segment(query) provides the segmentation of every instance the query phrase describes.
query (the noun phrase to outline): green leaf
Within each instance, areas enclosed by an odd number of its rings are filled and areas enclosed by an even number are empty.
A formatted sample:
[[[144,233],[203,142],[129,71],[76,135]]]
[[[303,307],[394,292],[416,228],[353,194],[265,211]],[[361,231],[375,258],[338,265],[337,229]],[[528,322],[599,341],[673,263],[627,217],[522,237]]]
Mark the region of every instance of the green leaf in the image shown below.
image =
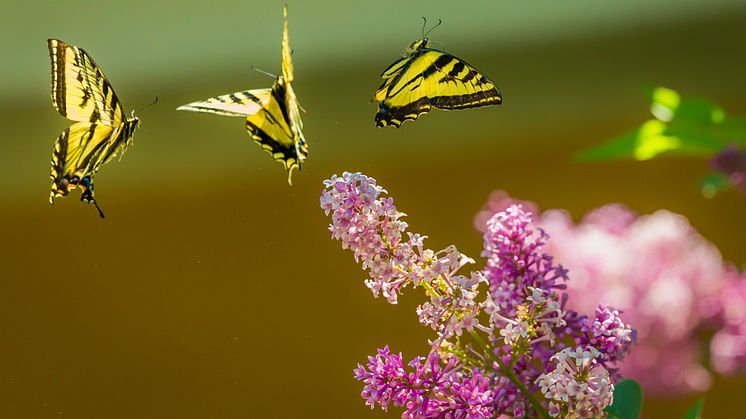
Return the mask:
[[[642,391],[640,385],[636,382],[632,380],[624,380],[619,382],[615,385],[614,398],[613,404],[606,408],[606,412],[612,417],[623,419],[637,419],[640,415],[643,399]]]
[[[660,121],[654,120],[650,120],[643,124],[641,128],[638,130],[636,140],[633,151],[633,157],[639,161],[647,160],[667,151],[675,150],[681,147],[681,138],[667,134],[666,124]]]
[[[742,146],[746,146],[746,117],[742,116],[740,117],[730,117],[718,126],[718,131],[722,137],[726,138],[732,142],[740,143]]]
[[[637,130],[614,138],[603,143],[581,151],[575,154],[575,159],[581,161],[599,161],[630,158],[634,155],[635,144],[637,140]]]
[[[709,157],[717,153],[728,144],[732,142],[732,139],[726,137],[720,132],[719,127],[706,127],[674,121],[668,124],[663,132],[663,135],[676,138],[680,141],[675,151],[676,154]]]
[[[701,419],[702,415],[702,411],[704,402],[704,398],[700,398],[695,404],[691,410],[690,409],[684,417],[684,419]]]
[[[648,94],[650,98],[651,104],[650,110],[654,117],[663,122],[671,122],[676,120],[693,122],[701,124],[719,124],[725,120],[725,113],[722,108],[709,101],[701,99],[685,98],[680,97],[679,93],[671,89],[663,87],[657,87],[650,90]]]
[[[581,161],[600,161],[627,158],[631,158],[640,161],[649,160],[664,153],[697,156],[709,157],[718,152],[727,142],[711,132],[700,128],[682,123],[673,122],[669,124],[654,119],[646,122],[637,130],[612,139],[600,145],[579,152],[575,157]]]
[[[700,181],[700,189],[704,198],[710,199],[714,197],[719,193],[731,187],[731,184],[727,176],[719,172],[711,172]]]
[[[730,143],[746,144],[746,117],[730,118],[726,120],[724,110],[707,100],[683,98],[676,91],[663,87],[656,87],[647,90],[651,104],[651,112],[655,118],[647,121],[637,130],[611,139],[601,144],[582,151],[576,154],[576,159],[582,161],[599,161],[628,158],[640,161],[648,160],[663,154],[670,154],[701,157],[710,157]]]
[[[721,148],[712,149],[709,145],[711,139],[700,141],[700,137],[681,137],[668,133],[666,124],[655,119],[651,119],[643,124],[638,130],[619,136],[599,145],[577,153],[576,158],[581,161],[598,161],[631,158],[639,161],[648,160],[663,153],[679,150],[684,150],[690,154],[701,155],[704,149],[709,156]],[[700,142],[708,146],[698,146]]]
[[[665,127],[665,123],[657,120],[650,120],[643,124],[641,128],[637,130],[612,139],[604,143],[582,151],[576,155],[577,159],[583,161],[599,161],[626,158],[633,158],[637,160],[646,160],[666,151],[676,149],[679,145],[679,140],[675,138],[671,138],[664,135]]]

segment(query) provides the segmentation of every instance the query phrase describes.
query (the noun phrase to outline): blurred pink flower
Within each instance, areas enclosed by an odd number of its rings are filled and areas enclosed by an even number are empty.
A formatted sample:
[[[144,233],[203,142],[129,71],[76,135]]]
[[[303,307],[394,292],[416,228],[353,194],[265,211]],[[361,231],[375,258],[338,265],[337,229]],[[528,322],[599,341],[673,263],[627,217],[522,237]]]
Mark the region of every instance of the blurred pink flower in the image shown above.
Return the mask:
[[[731,183],[735,186],[740,189],[741,193],[746,194],[746,153],[737,144],[731,144],[722,150],[710,160],[710,166],[728,177]]]
[[[591,318],[599,303],[612,305],[622,312],[626,321],[636,326],[638,339],[636,349],[619,365],[623,376],[638,380],[648,392],[656,394],[678,394],[705,390],[712,384],[708,367],[722,375],[746,370],[746,276],[730,264],[724,262],[718,248],[697,233],[684,216],[664,210],[641,216],[621,205],[611,204],[592,211],[579,223],[574,223],[568,214],[561,210],[548,210],[536,216],[537,224],[553,238],[544,249],[573,274],[568,283],[569,307]],[[475,218],[475,226],[483,232],[485,215],[518,201],[499,190],[491,194],[490,200]],[[715,332],[709,343],[703,338],[703,330]],[[708,357],[710,366],[703,364]]]

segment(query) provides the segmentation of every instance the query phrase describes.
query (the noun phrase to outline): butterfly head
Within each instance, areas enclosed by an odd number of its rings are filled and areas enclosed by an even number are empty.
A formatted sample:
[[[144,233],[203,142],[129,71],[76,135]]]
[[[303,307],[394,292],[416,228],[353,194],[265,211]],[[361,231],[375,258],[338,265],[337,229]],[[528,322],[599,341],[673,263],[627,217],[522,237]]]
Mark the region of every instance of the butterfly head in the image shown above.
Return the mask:
[[[411,55],[419,50],[424,48],[428,48],[430,44],[430,42],[428,38],[425,38],[421,39],[411,43],[407,48],[406,53]]]
[[[428,30],[425,30],[427,23],[427,19],[424,17],[422,17],[423,23],[421,35],[421,39],[418,40],[409,45],[406,52],[411,55],[421,49],[428,48],[430,44],[428,36],[430,32],[436,28],[442,23],[442,19],[438,19],[438,23]]]
[[[138,126],[140,122],[140,118],[136,116],[134,110],[133,110],[131,114],[131,118],[129,118],[126,122],[127,126],[128,124],[130,129],[134,131],[134,129]]]

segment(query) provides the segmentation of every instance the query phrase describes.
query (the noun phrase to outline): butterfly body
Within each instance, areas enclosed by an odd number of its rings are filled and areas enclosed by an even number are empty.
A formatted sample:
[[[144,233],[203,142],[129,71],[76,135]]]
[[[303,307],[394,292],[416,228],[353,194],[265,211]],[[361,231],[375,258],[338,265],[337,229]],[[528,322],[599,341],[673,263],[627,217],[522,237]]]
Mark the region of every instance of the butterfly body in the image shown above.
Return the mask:
[[[56,141],[52,155],[50,203],[54,203],[55,198],[66,196],[70,191],[78,187],[82,189],[81,201],[93,204],[103,219],[103,214],[94,197],[93,178],[99,169],[118,153],[123,153],[131,142],[140,120],[136,117],[128,118],[124,116],[123,108],[112,88],[101,70],[84,50],[55,39],[49,39],[48,44],[52,70],[52,103],[60,114],[76,122],[63,131]]]
[[[245,117],[245,126],[251,138],[275,160],[283,164],[288,174],[288,183],[292,185],[292,171],[296,168],[300,168],[308,153],[308,147],[302,132],[303,125],[300,115],[300,106],[291,83],[294,77],[289,40],[287,18],[287,6],[284,6],[284,27],[282,43],[282,75],[276,76],[272,88],[248,90],[223,95],[179,106],[178,110],[213,113],[219,115],[241,117]]]
[[[381,75],[384,80],[376,92],[373,100],[378,104],[375,120],[378,127],[392,126],[399,127],[403,122],[416,119],[421,115],[430,111],[433,107],[448,110],[462,109],[500,104],[503,98],[494,83],[467,62],[445,52],[430,48],[430,42],[426,37],[410,44],[403,57],[391,64]]]

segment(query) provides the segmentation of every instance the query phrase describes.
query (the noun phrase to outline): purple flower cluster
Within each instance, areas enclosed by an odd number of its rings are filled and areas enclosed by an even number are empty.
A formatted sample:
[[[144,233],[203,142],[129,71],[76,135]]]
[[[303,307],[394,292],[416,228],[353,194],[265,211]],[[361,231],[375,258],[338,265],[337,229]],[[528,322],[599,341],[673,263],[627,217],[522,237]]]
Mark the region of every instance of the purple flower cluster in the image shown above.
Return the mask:
[[[740,189],[741,193],[746,194],[746,153],[736,145],[731,145],[726,147],[719,153],[710,160],[711,167],[727,176],[733,185]]]
[[[510,372],[518,376],[530,392],[535,392],[543,372],[553,371],[552,362],[560,352],[570,350],[595,351],[594,363],[609,377],[608,369],[625,357],[634,342],[635,332],[618,317],[619,313],[611,308],[600,308],[595,318],[581,316],[565,307],[568,297],[565,292],[568,271],[554,262],[544,249],[549,238],[543,230],[534,226],[531,214],[524,212],[521,206],[512,204],[495,214],[486,223],[483,254],[487,259],[484,275],[489,286],[484,308],[490,315],[490,330],[499,330],[504,342],[493,341],[495,356],[511,361],[505,365],[514,365]],[[585,404],[570,401],[563,406],[563,415],[571,414],[577,417],[598,417],[598,412],[589,410]],[[596,401],[611,401],[612,383],[599,387]],[[512,383],[505,383],[506,394],[518,394]],[[516,396],[513,410],[522,408],[524,401]],[[549,407],[549,414],[558,413],[556,400]],[[590,385],[582,374],[578,378],[581,385]],[[541,391],[548,399],[553,400],[546,392]],[[609,403],[600,405],[602,410]],[[539,370],[532,367],[541,364]]]
[[[524,302],[529,287],[551,292],[555,289],[564,289],[567,272],[560,266],[553,266],[552,257],[541,251],[548,237],[542,230],[532,228],[532,217],[519,206],[511,206],[497,213],[487,222],[487,230],[484,236],[484,249],[481,256],[486,257],[485,276],[489,284],[489,293],[496,309],[503,313],[514,315],[518,306]]]
[[[585,347],[579,346],[574,349],[567,348],[552,356],[551,360],[556,363],[556,367],[553,371],[541,375],[537,380],[542,392],[546,398],[552,400],[549,404],[549,414],[554,417],[596,418],[605,416],[604,407],[610,405],[613,399],[613,386],[607,370],[601,365],[600,360],[603,354],[591,346]]]
[[[552,255],[572,272],[573,279],[567,283],[568,307],[592,318],[583,330],[584,337],[578,343],[592,345],[604,353],[614,353],[619,359],[628,348],[627,341],[636,337],[638,342],[634,352],[615,365],[624,376],[639,381],[649,394],[677,394],[707,390],[712,380],[710,371],[726,374],[746,371],[746,275],[724,260],[717,248],[700,235],[683,216],[664,210],[641,216],[623,206],[612,204],[595,209],[576,224],[564,210],[548,210],[538,214],[536,224],[552,236],[544,251]],[[518,201],[499,191],[493,193],[483,211],[474,219],[478,229],[487,231],[487,215],[496,209],[505,208]],[[621,325],[627,322],[635,324],[637,337]],[[623,314],[625,321],[621,320],[616,310],[598,303],[615,305]]]
[[[601,305],[596,309],[594,318],[590,321],[585,323],[582,329],[585,334],[585,343],[600,349],[601,353],[608,357],[608,360],[620,360],[624,358],[631,348],[630,342],[636,342],[636,331],[632,329],[622,321],[619,311],[611,307]]]
[[[405,407],[402,418],[483,418],[493,417],[492,392],[489,378],[485,376],[478,370],[474,370],[467,374],[463,373],[456,359],[452,357],[442,364],[438,352],[432,352],[425,358],[417,357],[408,363],[408,369],[404,366],[401,353],[391,354],[388,346],[378,350],[376,357],[370,357],[367,367],[359,364],[354,372],[356,378],[366,385],[361,395],[372,408],[378,405],[386,412],[389,405]]]
[[[416,358],[404,366],[401,354],[391,354],[387,346],[355,370],[355,377],[365,383],[362,395],[367,405],[387,410],[390,405],[404,407],[403,418],[479,418],[503,415],[604,417],[603,409],[611,403],[616,374],[613,366],[629,353],[635,333],[613,308],[600,306],[592,319],[565,308],[567,271],[556,265],[544,249],[549,236],[534,226],[533,218],[518,205],[512,205],[490,216],[484,238],[485,269],[465,275],[458,273],[465,265],[474,262],[451,246],[438,252],[425,248],[423,236],[405,232],[407,225],[386,193],[373,179],[358,173],[346,173],[327,181],[319,203],[327,214],[332,214],[331,235],[351,250],[371,276],[365,283],[376,296],[381,295],[394,304],[406,285],[422,288],[429,300],[416,308],[420,323],[436,332],[428,356]],[[567,359],[577,360],[577,368],[567,368]]]

